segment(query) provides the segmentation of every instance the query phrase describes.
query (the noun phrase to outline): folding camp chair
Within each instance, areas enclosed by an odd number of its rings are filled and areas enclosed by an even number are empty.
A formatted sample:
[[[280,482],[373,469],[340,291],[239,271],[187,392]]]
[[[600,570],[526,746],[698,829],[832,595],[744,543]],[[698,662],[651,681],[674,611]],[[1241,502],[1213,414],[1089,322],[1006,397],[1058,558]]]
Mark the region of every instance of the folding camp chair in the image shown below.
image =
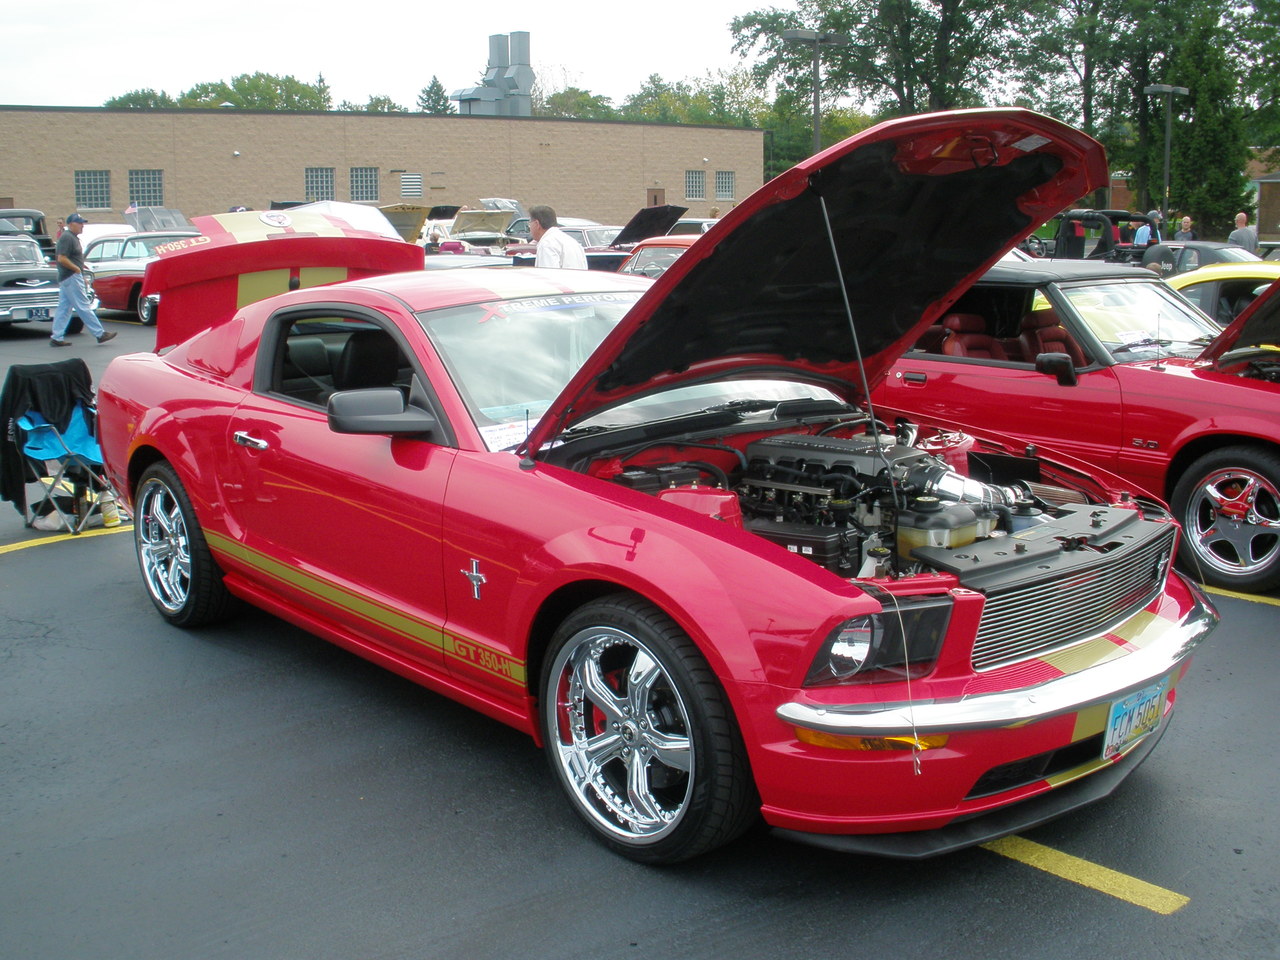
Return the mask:
[[[0,422],[5,430],[0,445],[0,497],[13,502],[28,527],[66,528],[79,534],[113,499],[103,469],[101,452],[94,435],[94,400],[91,376],[83,359],[73,358],[55,363],[11,366],[0,396]],[[27,484],[40,483],[40,493],[28,507]]]
[[[42,495],[31,504],[25,522],[28,527],[35,526],[39,518],[56,514],[67,529],[74,533],[82,532],[96,515],[100,517],[104,499],[110,488],[103,472],[102,455],[98,442],[90,432],[84,403],[76,402],[66,427],[61,431],[38,411],[30,410],[14,422],[24,437],[22,448],[24,455],[31,461],[42,487]]]

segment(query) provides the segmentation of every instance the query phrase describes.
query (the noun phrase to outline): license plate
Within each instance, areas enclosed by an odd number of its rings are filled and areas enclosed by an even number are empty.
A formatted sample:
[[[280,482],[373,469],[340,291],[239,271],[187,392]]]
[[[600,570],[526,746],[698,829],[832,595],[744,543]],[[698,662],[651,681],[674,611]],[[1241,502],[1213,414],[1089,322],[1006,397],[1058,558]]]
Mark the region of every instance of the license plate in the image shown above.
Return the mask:
[[[45,320],[50,319],[51,315],[49,308],[27,308],[23,309],[15,309],[13,313],[14,319],[23,318],[33,320]]]
[[[1138,691],[1112,704],[1107,725],[1103,757],[1110,758],[1122,752],[1129,746],[1152,732],[1158,727],[1163,715],[1168,681],[1162,681]]]

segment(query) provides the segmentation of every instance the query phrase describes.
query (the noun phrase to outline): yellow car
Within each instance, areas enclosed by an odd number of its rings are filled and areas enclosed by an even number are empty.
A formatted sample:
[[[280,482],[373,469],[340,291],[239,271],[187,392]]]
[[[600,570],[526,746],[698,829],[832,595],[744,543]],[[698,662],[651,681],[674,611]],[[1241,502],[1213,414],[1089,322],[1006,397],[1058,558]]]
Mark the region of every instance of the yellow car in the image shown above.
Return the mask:
[[[1195,270],[1167,278],[1167,282],[1222,326],[1229,325],[1253,300],[1260,292],[1280,277],[1280,261],[1251,261],[1210,264]]]

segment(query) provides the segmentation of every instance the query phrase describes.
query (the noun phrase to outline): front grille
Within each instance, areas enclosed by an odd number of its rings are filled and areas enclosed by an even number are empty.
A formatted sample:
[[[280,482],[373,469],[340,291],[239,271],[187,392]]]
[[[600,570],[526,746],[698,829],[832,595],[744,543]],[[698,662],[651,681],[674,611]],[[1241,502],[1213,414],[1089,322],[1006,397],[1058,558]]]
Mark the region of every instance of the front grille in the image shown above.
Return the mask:
[[[995,589],[988,594],[972,657],[973,668],[987,670],[1035,657],[1105,632],[1148,603],[1164,582],[1172,553],[1175,530],[1171,525],[1162,535],[1131,549],[1101,555],[1086,572],[1064,579],[1042,581],[1005,590]]]
[[[54,285],[53,288],[28,291],[11,289],[0,292],[0,310],[7,312],[17,308],[55,308],[58,301],[58,288]]]
[[[983,775],[969,792],[964,799],[972,799],[1004,792],[1034,783],[1082,765],[1100,757],[1103,749],[1103,734],[1098,734],[1062,748],[993,768]]]

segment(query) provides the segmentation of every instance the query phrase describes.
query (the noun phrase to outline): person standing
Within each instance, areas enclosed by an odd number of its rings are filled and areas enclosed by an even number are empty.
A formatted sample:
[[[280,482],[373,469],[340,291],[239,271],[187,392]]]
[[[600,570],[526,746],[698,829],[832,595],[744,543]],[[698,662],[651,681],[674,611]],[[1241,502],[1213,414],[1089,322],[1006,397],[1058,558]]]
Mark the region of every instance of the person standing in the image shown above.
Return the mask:
[[[1235,228],[1228,237],[1228,242],[1239,246],[1253,253],[1257,254],[1258,244],[1258,238],[1256,229],[1248,225],[1248,215],[1242,211],[1235,216]]]
[[[1133,245],[1143,247],[1160,242],[1160,224],[1162,220],[1162,214],[1157,210],[1152,210],[1147,213],[1148,222],[1144,222],[1137,229],[1133,238]]]
[[[559,229],[555,211],[547,205],[532,206],[529,211],[531,235],[536,244],[535,266],[577,269],[588,269],[585,252],[579,243]]]
[[[58,274],[59,296],[52,323],[51,345],[55,347],[71,346],[71,342],[64,338],[72,315],[79,316],[100,344],[115,338],[118,334],[106,331],[89,302],[83,275],[83,248],[79,238],[87,221],[81,214],[73,213],[66,218],[66,229],[57,240],[55,251]]]
[[[1180,228],[1174,235],[1174,240],[1178,240],[1182,241],[1199,239],[1197,232],[1192,229],[1192,219],[1188,216],[1183,216],[1180,222]]]

